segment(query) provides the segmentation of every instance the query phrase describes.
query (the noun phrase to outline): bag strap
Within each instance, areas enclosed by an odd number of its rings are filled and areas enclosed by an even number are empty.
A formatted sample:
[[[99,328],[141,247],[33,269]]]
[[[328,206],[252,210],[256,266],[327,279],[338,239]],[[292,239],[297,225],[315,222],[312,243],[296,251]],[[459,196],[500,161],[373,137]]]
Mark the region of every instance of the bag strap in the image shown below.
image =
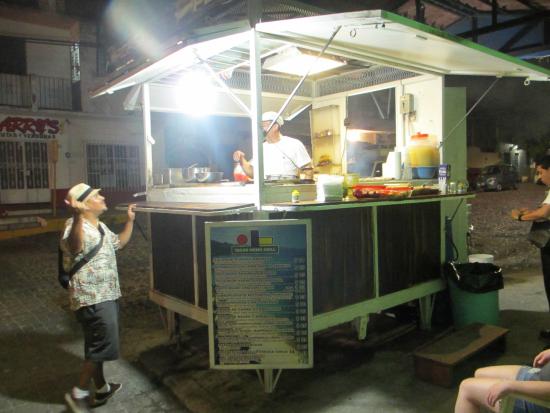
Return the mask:
[[[105,233],[103,229],[99,223],[98,229],[101,235],[99,243],[87,254],[77,263],[72,267],[68,274],[70,279],[77,272],[85,265],[92,260],[102,247],[103,242]]]

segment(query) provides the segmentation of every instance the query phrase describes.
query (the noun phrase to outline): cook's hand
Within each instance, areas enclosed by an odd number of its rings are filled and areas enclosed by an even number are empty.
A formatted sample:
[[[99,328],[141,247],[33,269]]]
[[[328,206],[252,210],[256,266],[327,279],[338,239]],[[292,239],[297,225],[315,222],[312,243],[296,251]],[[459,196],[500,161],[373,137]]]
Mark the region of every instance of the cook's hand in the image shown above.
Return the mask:
[[[84,203],[72,198],[69,199],[65,199],[64,201],[68,208],[70,212],[74,215],[79,215],[88,210],[89,210],[89,207]]]
[[[136,204],[129,204],[128,207],[127,211],[128,221],[133,222],[135,219],[135,211]]]
[[[510,381],[503,380],[498,382],[494,384],[489,388],[486,401],[490,407],[495,407],[496,403],[510,393],[511,389],[509,385]]]
[[[513,209],[511,212],[511,217],[516,220],[517,220],[520,213],[522,213],[522,209]]]
[[[547,364],[550,360],[550,349],[540,352],[534,359],[533,366],[536,367],[541,367]]]
[[[234,161],[238,162],[242,162],[240,161],[245,158],[245,155],[243,151],[238,150],[233,153],[233,157]]]

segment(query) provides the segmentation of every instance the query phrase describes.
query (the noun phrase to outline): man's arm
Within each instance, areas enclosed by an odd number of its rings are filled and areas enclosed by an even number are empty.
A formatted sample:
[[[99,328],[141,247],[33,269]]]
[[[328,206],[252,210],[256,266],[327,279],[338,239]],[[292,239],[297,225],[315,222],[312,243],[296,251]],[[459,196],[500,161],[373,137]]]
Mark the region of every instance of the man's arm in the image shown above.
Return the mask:
[[[239,162],[244,172],[251,178],[253,178],[253,168],[252,164],[248,161],[246,160],[245,155],[242,151],[238,150],[234,152],[233,157],[234,160]]]
[[[512,210],[511,214],[512,218],[517,219],[521,214],[521,221],[533,221],[541,219],[547,219],[550,215],[550,204],[543,204],[542,206],[534,210],[528,210],[523,208],[521,209],[516,209]]]
[[[68,209],[72,211],[73,221],[71,229],[67,238],[67,243],[70,254],[74,256],[81,252],[83,249],[83,212],[89,208],[83,203],[72,199],[70,200],[65,200],[65,202],[68,207]]]
[[[132,235],[135,218],[135,214],[134,210],[136,206],[135,204],[128,205],[127,214],[128,219],[122,232],[119,234],[120,248],[124,248],[129,241]]]

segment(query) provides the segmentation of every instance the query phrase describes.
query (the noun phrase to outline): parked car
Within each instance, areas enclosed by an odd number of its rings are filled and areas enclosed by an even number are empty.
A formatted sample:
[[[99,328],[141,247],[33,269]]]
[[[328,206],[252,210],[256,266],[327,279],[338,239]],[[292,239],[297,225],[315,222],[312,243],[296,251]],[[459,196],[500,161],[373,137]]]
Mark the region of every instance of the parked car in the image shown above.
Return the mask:
[[[518,173],[514,166],[500,164],[498,165],[490,165],[483,168],[476,182],[476,189],[481,189],[486,191],[491,190],[500,191],[504,189],[517,189]]]

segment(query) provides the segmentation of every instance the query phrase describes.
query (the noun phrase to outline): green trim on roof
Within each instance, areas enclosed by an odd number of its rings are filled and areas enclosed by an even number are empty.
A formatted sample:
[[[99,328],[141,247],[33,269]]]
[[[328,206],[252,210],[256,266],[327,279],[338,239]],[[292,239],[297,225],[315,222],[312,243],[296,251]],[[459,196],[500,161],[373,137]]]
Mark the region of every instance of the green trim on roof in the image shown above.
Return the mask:
[[[394,13],[382,10],[381,13],[381,17],[388,20],[432,35],[437,36],[475,50],[526,68],[540,73],[547,76],[550,80],[550,70],[515,57],[479,44],[472,41],[449,33],[420,22],[398,15]]]

